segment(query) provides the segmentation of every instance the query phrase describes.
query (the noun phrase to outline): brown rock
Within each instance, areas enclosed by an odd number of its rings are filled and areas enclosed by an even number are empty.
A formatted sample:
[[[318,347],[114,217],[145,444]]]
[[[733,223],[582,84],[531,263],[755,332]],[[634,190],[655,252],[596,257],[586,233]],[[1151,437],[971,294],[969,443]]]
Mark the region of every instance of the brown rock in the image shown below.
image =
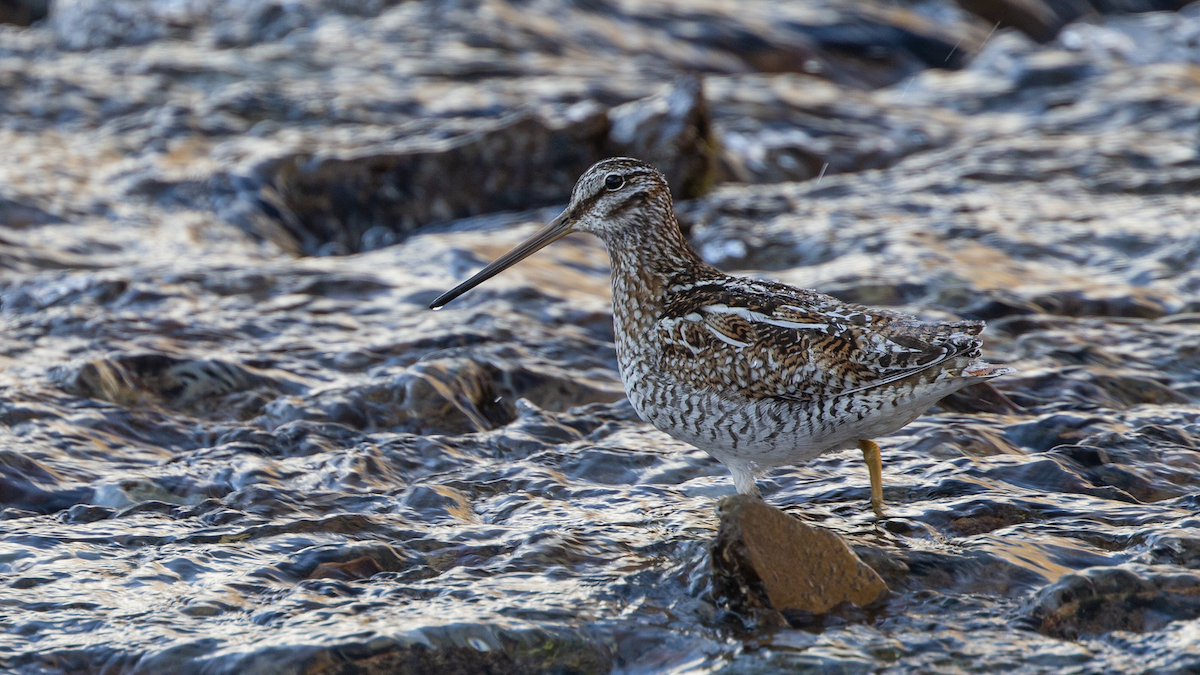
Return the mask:
[[[1026,614],[1039,632],[1053,637],[1069,639],[1115,631],[1142,632],[1156,631],[1172,621],[1200,618],[1200,573],[1180,568],[1128,564],[1114,567],[1097,567],[1066,575],[1037,594]]]
[[[735,495],[722,501],[719,507],[721,522],[712,557],[715,589],[737,611],[762,609],[823,614],[845,601],[862,607],[874,601],[887,591],[887,586],[874,571],[860,560],[835,533],[810,527],[759,499],[743,495]]]
[[[369,578],[383,571],[378,562],[368,556],[363,556],[346,562],[330,562],[322,563],[309,575],[309,579],[321,579],[326,578],[344,580],[359,580]]]

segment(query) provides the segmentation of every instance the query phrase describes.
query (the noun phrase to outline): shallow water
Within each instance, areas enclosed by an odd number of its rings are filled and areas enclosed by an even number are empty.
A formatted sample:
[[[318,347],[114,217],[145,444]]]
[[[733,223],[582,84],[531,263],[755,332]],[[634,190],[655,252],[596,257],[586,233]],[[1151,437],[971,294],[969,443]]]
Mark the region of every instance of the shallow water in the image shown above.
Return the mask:
[[[554,216],[554,208],[487,216],[425,230],[390,247],[348,256],[296,258],[245,234],[204,203],[139,197],[128,176],[213,171],[207,151],[190,158],[174,140],[136,159],[119,151],[137,140],[107,128],[15,113],[3,132],[15,162],[0,169],[5,195],[34,201],[59,219],[6,229],[0,246],[0,423],[0,668],[20,673],[298,673],[556,670],[560,672],[1193,672],[1200,668],[1200,621],[1186,612],[1145,626],[1060,639],[1032,630],[1042,589],[1080,569],[1124,567],[1142,579],[1200,569],[1200,198],[1195,197],[1196,67],[1182,63],[1100,64],[1053,89],[1028,85],[1029,74],[1063,71],[1011,65],[1052,54],[1009,36],[962,73],[935,72],[875,93],[847,91],[846,100],[938,126],[944,133],[893,167],[772,185],[727,184],[678,208],[697,249],[720,267],[933,317],[986,318],[985,357],[1020,371],[994,384],[1023,410],[1001,413],[972,397],[950,400],[891,437],[882,439],[887,518],[870,515],[867,473],[855,452],[769,473],[760,483],[765,499],[805,521],[840,533],[894,591],[883,604],[786,629],[768,629],[729,612],[711,592],[708,547],[717,529],[716,500],[734,491],[723,466],[635,419],[616,376],[605,252],[597,241],[572,235],[435,314],[427,302]],[[732,111],[763,95],[763,82],[790,92],[794,76],[712,76],[709,90]],[[46,80],[64,80],[79,55],[58,54],[36,27],[18,37],[8,59],[47,58]],[[166,58],[173,42],[105,52],[106,64]],[[235,69],[233,54],[180,44],[178,57]],[[350,19],[336,18],[311,29],[318,39]],[[381,18],[384,26],[408,16],[403,5]]]

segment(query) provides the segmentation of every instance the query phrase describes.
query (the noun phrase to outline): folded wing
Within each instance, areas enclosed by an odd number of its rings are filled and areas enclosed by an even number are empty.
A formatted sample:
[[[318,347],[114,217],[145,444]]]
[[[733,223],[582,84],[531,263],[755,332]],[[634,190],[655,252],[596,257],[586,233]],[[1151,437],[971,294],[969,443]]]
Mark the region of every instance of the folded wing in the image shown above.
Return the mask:
[[[829,296],[777,284],[725,277],[710,283],[696,283],[673,288],[657,330],[664,346],[661,365],[683,375],[696,386],[740,390],[749,395],[805,401],[827,399],[901,380],[932,369],[945,370],[948,377],[973,377],[961,371],[979,356],[981,322],[925,323],[906,315],[843,303]]]

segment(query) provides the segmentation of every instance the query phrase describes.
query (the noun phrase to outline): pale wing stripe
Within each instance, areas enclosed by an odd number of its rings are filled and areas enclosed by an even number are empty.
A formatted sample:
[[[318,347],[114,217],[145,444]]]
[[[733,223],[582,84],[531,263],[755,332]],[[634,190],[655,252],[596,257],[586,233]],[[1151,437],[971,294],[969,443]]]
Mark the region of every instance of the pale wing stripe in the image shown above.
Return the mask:
[[[704,310],[716,314],[732,314],[753,322],[762,323],[782,328],[828,330],[828,323],[801,322],[789,321],[776,318],[742,307],[730,307],[726,305],[708,305],[701,308]]]
[[[706,323],[704,325],[707,330],[716,337],[727,344],[739,348],[745,348],[750,346],[750,344],[732,339],[710,324]]]
[[[784,328],[801,329],[812,329],[826,331],[829,325],[825,323],[810,323],[794,322],[768,318],[760,314],[760,322]]]

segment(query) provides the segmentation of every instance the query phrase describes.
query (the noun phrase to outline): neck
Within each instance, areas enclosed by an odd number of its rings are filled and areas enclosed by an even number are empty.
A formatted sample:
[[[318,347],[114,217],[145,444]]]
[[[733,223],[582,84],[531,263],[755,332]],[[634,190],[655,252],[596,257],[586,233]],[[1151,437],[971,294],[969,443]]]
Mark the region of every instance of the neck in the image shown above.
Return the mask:
[[[675,284],[694,282],[696,278],[721,274],[701,260],[684,239],[672,214],[668,212],[667,217],[661,222],[643,227],[633,227],[603,238],[611,261],[614,320],[614,327],[618,336],[643,335],[652,330],[664,309],[668,289]]]
[[[618,294],[637,295],[643,302],[661,299],[667,287],[680,275],[689,275],[699,268],[709,269],[685,240],[673,215],[668,212],[665,222],[627,228],[620,232],[604,237],[612,268],[614,296],[614,302]]]

